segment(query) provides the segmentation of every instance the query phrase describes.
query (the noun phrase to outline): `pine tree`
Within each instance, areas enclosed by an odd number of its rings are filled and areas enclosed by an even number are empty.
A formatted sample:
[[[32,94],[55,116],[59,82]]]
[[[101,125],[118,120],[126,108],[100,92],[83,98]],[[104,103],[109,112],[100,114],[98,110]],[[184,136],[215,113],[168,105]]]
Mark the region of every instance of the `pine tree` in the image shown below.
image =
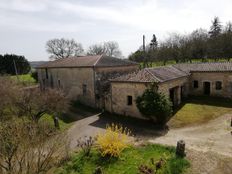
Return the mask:
[[[158,44],[157,39],[155,34],[154,33],[150,44],[150,47],[153,51],[156,47],[157,49]]]
[[[210,37],[210,38],[214,38],[220,35],[222,30],[222,26],[220,21],[219,18],[220,17],[215,17],[213,21],[212,20],[212,25],[211,25],[209,33]]]

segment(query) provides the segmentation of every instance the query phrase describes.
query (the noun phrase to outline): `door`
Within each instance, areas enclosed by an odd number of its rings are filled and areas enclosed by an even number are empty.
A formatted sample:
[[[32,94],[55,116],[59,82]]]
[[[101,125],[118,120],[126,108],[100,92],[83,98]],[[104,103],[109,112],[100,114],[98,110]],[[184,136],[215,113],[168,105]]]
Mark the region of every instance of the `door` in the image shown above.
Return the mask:
[[[210,95],[210,82],[204,82],[204,94],[206,95]]]
[[[173,108],[175,108],[178,104],[178,99],[179,99],[178,95],[180,95],[178,92],[179,87],[178,86],[170,89],[169,90],[169,95],[170,99],[173,104]]]
[[[184,88],[185,90],[184,86],[181,86],[181,100],[183,100],[184,96],[184,91],[185,93]]]
[[[173,104],[174,107],[175,97],[174,88],[173,88],[169,90],[169,95],[170,99]]]

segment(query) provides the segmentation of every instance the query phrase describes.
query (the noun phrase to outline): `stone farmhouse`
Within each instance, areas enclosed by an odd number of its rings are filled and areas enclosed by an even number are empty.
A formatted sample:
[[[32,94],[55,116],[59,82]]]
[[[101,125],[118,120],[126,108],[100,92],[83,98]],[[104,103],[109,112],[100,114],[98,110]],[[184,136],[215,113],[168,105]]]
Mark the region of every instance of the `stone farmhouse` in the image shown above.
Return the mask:
[[[143,118],[136,106],[136,98],[143,94],[144,90],[148,88],[152,83],[156,83],[158,91],[163,93],[168,96],[169,96],[174,106],[176,106],[181,103],[181,100],[189,95],[204,95],[224,97],[232,97],[232,63],[227,62],[223,63],[188,63],[152,68],[146,68],[139,71],[139,65],[133,62],[106,56],[88,56],[84,57],[67,58],[62,60],[52,61],[37,67],[41,89],[48,87],[62,88],[70,98],[79,100],[83,103],[96,108],[103,108],[112,113]]]
[[[102,55],[98,55],[96,56],[72,57],[48,62],[37,67],[38,77],[41,89],[44,89],[48,87],[54,88],[58,88],[62,89],[69,98],[73,100],[77,99],[84,104],[97,108],[104,108],[107,103],[107,99],[110,88],[110,84],[109,79],[117,77],[123,74],[135,71],[139,68],[137,63],[120,59]]]

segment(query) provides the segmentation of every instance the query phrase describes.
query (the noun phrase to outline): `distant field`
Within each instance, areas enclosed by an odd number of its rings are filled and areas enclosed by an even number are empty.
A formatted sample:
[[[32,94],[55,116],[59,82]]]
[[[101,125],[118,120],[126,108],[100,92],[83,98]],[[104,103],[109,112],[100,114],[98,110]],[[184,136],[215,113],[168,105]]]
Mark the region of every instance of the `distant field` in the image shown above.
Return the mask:
[[[30,75],[32,74],[26,74],[22,75],[18,75],[18,77],[15,75],[10,77],[13,79],[17,81],[24,86],[36,85],[34,84],[36,84],[36,80]]]

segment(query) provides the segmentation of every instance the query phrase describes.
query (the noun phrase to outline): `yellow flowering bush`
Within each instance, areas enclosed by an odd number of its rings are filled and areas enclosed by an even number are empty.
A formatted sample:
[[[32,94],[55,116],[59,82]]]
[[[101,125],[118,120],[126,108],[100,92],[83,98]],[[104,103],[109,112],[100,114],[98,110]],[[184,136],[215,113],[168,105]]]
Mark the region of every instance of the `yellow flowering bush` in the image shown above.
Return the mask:
[[[120,153],[127,147],[128,147],[130,143],[129,139],[129,135],[131,135],[131,131],[125,127],[116,124],[106,125],[106,131],[97,135],[96,143],[98,148],[101,153],[101,154],[104,158],[105,156],[114,157],[119,157]]]

